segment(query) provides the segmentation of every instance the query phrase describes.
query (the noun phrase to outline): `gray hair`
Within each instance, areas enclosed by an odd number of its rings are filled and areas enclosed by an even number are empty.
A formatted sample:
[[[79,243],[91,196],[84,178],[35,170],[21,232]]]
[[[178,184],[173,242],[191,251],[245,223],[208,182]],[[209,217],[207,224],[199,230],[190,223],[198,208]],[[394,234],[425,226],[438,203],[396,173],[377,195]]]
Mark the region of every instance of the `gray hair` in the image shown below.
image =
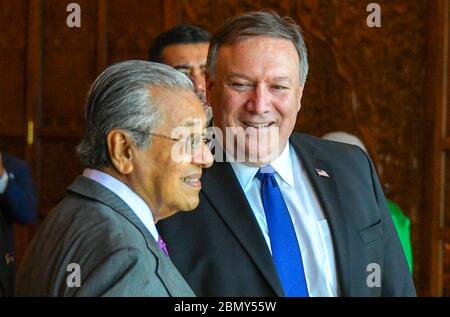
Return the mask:
[[[283,17],[272,11],[254,11],[229,19],[221,26],[219,30],[214,33],[211,39],[207,62],[207,70],[210,77],[214,79],[216,63],[218,51],[221,46],[234,44],[249,37],[258,36],[265,36],[274,38],[278,38],[290,40],[294,45],[297,51],[299,58],[299,74],[300,84],[304,85],[307,76],[308,70],[307,51],[300,27],[289,17]]]
[[[152,99],[150,87],[162,87],[194,91],[193,85],[188,77],[176,70],[166,65],[151,62],[136,60],[131,60],[113,64],[103,71],[92,85],[88,94],[85,117],[86,123],[86,130],[84,138],[77,149],[82,164],[87,167],[96,168],[111,165],[106,138],[108,133],[113,129],[120,129],[126,132],[139,149],[145,149],[149,146],[150,132],[162,121],[162,115],[157,105]]]

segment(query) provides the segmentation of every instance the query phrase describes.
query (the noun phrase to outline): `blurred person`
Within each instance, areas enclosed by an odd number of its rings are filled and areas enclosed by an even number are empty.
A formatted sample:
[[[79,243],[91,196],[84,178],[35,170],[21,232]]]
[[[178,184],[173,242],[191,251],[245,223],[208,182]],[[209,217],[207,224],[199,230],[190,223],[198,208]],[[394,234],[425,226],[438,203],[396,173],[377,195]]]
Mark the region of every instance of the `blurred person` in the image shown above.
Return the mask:
[[[34,190],[31,172],[29,166],[26,162],[4,152],[0,152],[0,252],[0,295],[7,296],[13,295],[14,285],[15,261],[15,252],[13,234],[13,224],[16,223],[24,225],[33,223],[37,216],[37,199]]]
[[[196,92],[202,102],[209,120],[212,114],[211,109],[206,102],[205,93],[205,70],[210,37],[210,33],[206,30],[196,26],[190,25],[182,24],[159,34],[154,40],[149,50],[149,59],[150,61],[163,63],[173,67],[186,75],[193,81]]]
[[[143,61],[126,61],[109,66],[95,81],[89,93],[86,110],[86,133],[78,149],[80,159],[86,169],[68,188],[64,197],[47,216],[28,249],[18,273],[17,296],[194,296],[192,290],[171,262],[166,245],[154,225],[159,221],[180,211],[188,211],[198,206],[202,169],[211,166],[212,157],[206,145],[208,140],[203,133],[206,125],[206,118],[199,100],[195,94],[190,80],[169,66]],[[184,130],[184,136],[179,137],[172,133],[175,128]],[[175,145],[180,149],[176,161],[171,153]]]
[[[389,210],[398,235],[404,252],[407,260],[410,271],[413,272],[413,263],[412,248],[410,230],[410,220],[403,212],[399,206],[392,201],[386,198],[386,202]],[[322,136],[323,139],[339,142],[356,145],[362,149],[370,156],[368,151],[363,142],[359,138],[352,134],[342,131],[335,131],[333,132],[329,132]]]

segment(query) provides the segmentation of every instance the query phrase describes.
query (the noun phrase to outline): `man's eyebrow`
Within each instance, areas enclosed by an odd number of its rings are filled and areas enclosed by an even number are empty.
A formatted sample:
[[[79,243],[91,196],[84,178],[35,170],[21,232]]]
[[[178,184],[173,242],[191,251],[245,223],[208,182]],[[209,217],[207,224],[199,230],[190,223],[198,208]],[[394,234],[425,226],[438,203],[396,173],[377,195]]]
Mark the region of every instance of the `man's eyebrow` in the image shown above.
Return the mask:
[[[250,80],[250,78],[244,74],[238,73],[231,73],[226,76],[228,79],[237,78],[243,79]]]
[[[276,81],[285,81],[291,83],[291,79],[289,77],[285,76],[277,76],[279,77],[274,77],[273,80]]]
[[[244,74],[238,73],[231,73],[227,75],[227,79],[229,80],[235,78],[243,79],[252,81],[251,80],[249,77]],[[270,79],[271,82],[288,82],[290,85],[292,82],[289,76],[277,76]]]
[[[180,65],[175,65],[172,67],[178,70],[181,69],[189,69],[193,67],[187,64],[182,64]]]
[[[197,124],[198,124],[199,119],[193,119],[192,121],[192,119],[187,121],[182,125],[185,127],[192,127],[196,125]],[[205,122],[203,126],[203,127],[205,130],[207,126],[207,122]]]

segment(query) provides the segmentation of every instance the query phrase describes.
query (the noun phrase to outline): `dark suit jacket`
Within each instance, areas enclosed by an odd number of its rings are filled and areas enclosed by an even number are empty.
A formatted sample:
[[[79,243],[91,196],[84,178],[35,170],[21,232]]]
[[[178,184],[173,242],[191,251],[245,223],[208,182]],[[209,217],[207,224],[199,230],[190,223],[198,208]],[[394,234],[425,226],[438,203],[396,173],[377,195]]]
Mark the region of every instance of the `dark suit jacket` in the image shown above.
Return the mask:
[[[13,222],[21,224],[27,224],[31,223],[36,219],[37,213],[37,199],[34,191],[31,172],[28,164],[24,161],[7,154],[3,152],[2,154],[4,167],[10,176],[6,190],[3,194],[0,194],[0,210],[4,216],[6,223],[9,247],[9,251],[13,252],[12,229]]]
[[[162,251],[150,233],[131,209],[117,195],[98,183],[80,175],[68,189],[65,197],[48,215],[32,242],[19,269],[17,280],[16,295],[21,296],[195,296],[192,291],[170,260]],[[70,263],[79,264],[81,285],[77,287],[66,282],[76,282],[75,269],[68,267]]]
[[[37,213],[37,200],[34,192],[30,168],[26,162],[2,152],[3,165],[9,176],[8,184],[5,192],[0,195],[0,296],[12,296],[14,287],[13,285],[14,277],[14,252],[13,229],[13,223],[28,224],[35,220]]]
[[[384,196],[372,164],[363,151],[354,146],[324,140],[294,132],[290,141],[306,170],[323,208],[331,231],[337,267],[337,278],[341,296],[415,296],[415,290],[401,246],[387,209]],[[159,223],[159,230],[168,244],[172,260],[197,294],[201,296],[284,296],[283,291],[268,248],[254,216],[230,164],[216,162],[203,176],[199,208],[188,214],[180,214]],[[372,272],[370,263],[378,263],[381,269],[381,287],[369,287],[366,282]],[[316,169],[322,169],[329,174],[330,178],[318,176]]]

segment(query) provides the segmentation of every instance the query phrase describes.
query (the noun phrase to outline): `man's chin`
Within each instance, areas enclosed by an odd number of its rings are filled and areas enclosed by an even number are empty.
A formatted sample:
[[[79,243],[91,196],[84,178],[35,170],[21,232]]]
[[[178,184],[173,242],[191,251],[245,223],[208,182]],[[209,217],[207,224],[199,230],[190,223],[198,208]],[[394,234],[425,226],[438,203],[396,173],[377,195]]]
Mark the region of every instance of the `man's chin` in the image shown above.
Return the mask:
[[[199,199],[198,197],[195,199],[192,198],[187,200],[183,205],[182,207],[181,205],[179,210],[183,212],[189,212],[195,209],[199,204]]]
[[[279,156],[280,152],[278,149],[274,150],[273,152],[271,148],[246,148],[244,149],[238,149],[236,155],[234,156],[236,161],[247,165],[254,166],[263,166],[272,162]]]

